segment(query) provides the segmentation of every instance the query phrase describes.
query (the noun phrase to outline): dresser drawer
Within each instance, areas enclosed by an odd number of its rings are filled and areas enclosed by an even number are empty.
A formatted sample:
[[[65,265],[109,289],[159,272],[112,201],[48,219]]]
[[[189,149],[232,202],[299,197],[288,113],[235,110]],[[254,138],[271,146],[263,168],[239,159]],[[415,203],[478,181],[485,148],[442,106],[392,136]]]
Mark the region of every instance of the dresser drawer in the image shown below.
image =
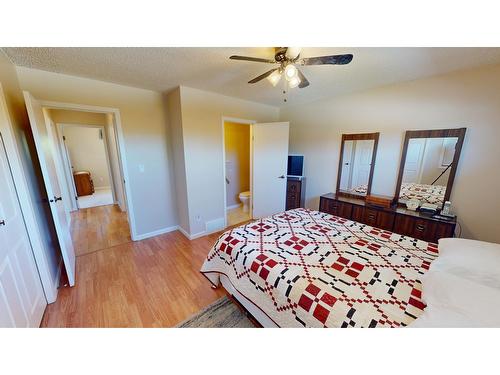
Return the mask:
[[[377,223],[378,211],[373,209],[367,208],[365,206],[363,217],[363,223],[375,227],[377,226]]]
[[[356,221],[362,223],[364,222],[364,214],[365,208],[361,206],[353,205],[351,217],[351,220]]]
[[[395,214],[390,212],[380,211],[379,210],[377,217],[377,221],[376,225],[377,227],[385,230],[392,231],[394,226],[395,218]]]
[[[330,214],[348,219],[351,219],[352,208],[351,204],[331,199],[321,198],[320,201],[320,211],[325,212]]]

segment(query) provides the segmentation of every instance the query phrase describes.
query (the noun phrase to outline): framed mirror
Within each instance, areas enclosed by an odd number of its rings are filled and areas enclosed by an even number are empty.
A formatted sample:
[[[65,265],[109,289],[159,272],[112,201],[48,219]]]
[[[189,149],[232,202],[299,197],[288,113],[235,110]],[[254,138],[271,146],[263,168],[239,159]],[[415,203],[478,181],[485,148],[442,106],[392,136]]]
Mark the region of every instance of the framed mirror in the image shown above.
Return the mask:
[[[456,129],[410,131],[406,132],[395,195],[394,202],[405,206],[410,199],[419,201],[420,207],[424,204],[437,205],[436,209],[441,209],[444,203],[449,200],[466,131],[466,127]]]
[[[379,133],[366,133],[364,134],[343,134],[341,144],[338,173],[336,192],[337,196],[345,196],[359,198],[364,198],[370,194],[377,149],[379,136]]]

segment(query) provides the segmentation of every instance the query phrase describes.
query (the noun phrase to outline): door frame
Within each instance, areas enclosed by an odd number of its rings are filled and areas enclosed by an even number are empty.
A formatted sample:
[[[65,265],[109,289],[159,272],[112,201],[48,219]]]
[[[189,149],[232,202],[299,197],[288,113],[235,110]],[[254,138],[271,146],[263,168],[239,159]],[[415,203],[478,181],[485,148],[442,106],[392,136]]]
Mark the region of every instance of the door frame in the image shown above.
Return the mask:
[[[90,112],[106,114],[111,114],[113,119],[113,125],[116,141],[120,169],[120,173],[123,179],[122,184],[127,209],[126,209],[132,241],[137,241],[138,240],[135,217],[132,204],[130,190],[130,182],[126,159],[126,153],[124,137],[122,127],[120,111],[118,108],[97,106],[88,105],[44,100],[38,99],[42,107],[49,109],[72,110],[86,112]]]
[[[110,187],[112,191],[113,202],[117,204],[117,195],[115,190],[116,182],[111,169],[111,163],[108,144],[109,140],[105,130],[105,125],[98,125],[74,123],[56,123],[57,132],[58,132],[57,136],[60,147],[57,149],[66,153],[66,157],[62,156],[61,158],[66,178],[64,182],[69,183],[68,189],[74,194],[70,198],[74,207],[78,210],[80,209],[76,196],[76,187],[73,178],[69,155],[67,147],[63,137],[64,135],[64,128],[72,127],[95,128],[100,129],[102,133],[105,153]],[[121,171],[118,171],[122,181]]]
[[[252,210],[253,202],[252,188],[253,178],[253,141],[252,143],[253,136],[252,131],[254,126],[251,126],[257,122],[254,120],[244,119],[231,117],[227,116],[221,116],[222,138],[222,172],[223,176],[222,180],[223,188],[223,193],[224,197],[223,201],[224,223],[224,229],[228,227],[227,220],[227,201],[226,172],[226,161],[225,138],[225,122],[231,122],[250,126],[250,153],[249,157],[250,161],[250,166],[249,170],[250,176],[250,192],[249,211],[251,219],[253,218],[253,214]]]
[[[5,113],[5,122],[0,120],[0,131],[2,135],[7,156],[11,170],[12,176],[19,199],[20,206],[27,230],[30,243],[45,296],[48,303],[52,303],[56,301],[57,297],[59,275],[55,281],[50,277],[49,264],[44,251],[43,241],[39,232],[36,220],[35,208],[32,203],[28,187],[28,181],[23,168],[21,160],[22,160],[18,145],[16,141],[12,122],[1,82],[0,83],[0,113]]]

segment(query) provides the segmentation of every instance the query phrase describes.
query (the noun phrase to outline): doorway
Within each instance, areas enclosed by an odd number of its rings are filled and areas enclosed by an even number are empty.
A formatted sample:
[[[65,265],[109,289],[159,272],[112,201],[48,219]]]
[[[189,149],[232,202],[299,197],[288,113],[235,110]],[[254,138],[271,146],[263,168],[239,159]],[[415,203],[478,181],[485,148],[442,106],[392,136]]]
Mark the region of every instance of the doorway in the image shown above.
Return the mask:
[[[259,123],[250,120],[222,117],[223,171],[224,203],[225,227],[234,225],[251,220],[273,215],[285,211],[287,162],[288,158],[289,122]],[[248,175],[248,185],[241,182],[245,180]],[[249,205],[245,211],[245,203]],[[236,178],[239,183],[233,183]]]
[[[115,108],[101,107],[59,102],[41,101],[25,90],[24,96],[44,184],[48,196],[47,203],[50,208],[64,264],[67,281],[70,286],[75,286],[76,256],[108,248],[135,239],[135,222],[130,203],[126,157],[119,110]],[[111,163],[116,201],[111,205],[79,209],[73,190],[70,186],[63,162],[63,148],[59,145],[58,123],[105,125],[105,132],[111,134],[108,138],[110,146],[113,145],[116,157],[112,158]],[[54,115],[53,111],[61,111],[70,117],[63,120]],[[105,118],[104,123],[94,123],[95,117]],[[114,177],[115,172],[119,178]],[[81,116],[86,116],[83,121]]]
[[[114,187],[113,175],[111,171],[111,167],[109,149],[107,145],[108,141],[105,132],[104,126],[96,125],[62,124],[57,124],[60,143],[60,148],[62,152],[61,158],[66,172],[66,181],[68,181],[68,191],[72,192],[75,198],[76,208],[81,209],[114,204],[116,195]]]
[[[123,196],[123,190],[120,183],[123,179],[119,166],[116,141],[112,118],[106,114],[71,110],[45,109],[46,122],[54,129],[57,144],[56,153],[63,170],[59,179],[63,193],[68,199],[67,208],[70,214],[70,232],[76,257],[125,243],[130,242],[131,238]]]
[[[247,123],[242,123],[230,121],[224,121],[224,147],[225,161],[226,205],[225,209],[227,225],[232,226],[252,219],[251,208],[251,186],[250,182],[251,178],[250,158],[251,142],[251,126]]]

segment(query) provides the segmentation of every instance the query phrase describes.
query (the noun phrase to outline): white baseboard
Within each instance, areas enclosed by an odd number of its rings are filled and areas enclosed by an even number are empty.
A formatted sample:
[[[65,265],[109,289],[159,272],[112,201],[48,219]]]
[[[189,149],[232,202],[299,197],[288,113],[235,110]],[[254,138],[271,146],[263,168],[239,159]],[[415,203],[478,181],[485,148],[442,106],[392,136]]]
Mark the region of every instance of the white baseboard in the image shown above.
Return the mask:
[[[237,204],[229,206],[226,207],[226,211],[229,210],[243,206],[242,205],[242,203],[238,204]]]
[[[192,235],[188,233],[183,229],[179,227],[178,228],[178,229],[184,236],[190,240],[193,240],[210,234],[221,231],[221,229],[219,229],[209,232],[205,231],[199,232],[195,234]]]
[[[134,236],[133,240],[136,241],[142,240],[159,235],[177,230],[180,230],[179,226],[172,226],[170,227],[164,228],[151,232]]]

